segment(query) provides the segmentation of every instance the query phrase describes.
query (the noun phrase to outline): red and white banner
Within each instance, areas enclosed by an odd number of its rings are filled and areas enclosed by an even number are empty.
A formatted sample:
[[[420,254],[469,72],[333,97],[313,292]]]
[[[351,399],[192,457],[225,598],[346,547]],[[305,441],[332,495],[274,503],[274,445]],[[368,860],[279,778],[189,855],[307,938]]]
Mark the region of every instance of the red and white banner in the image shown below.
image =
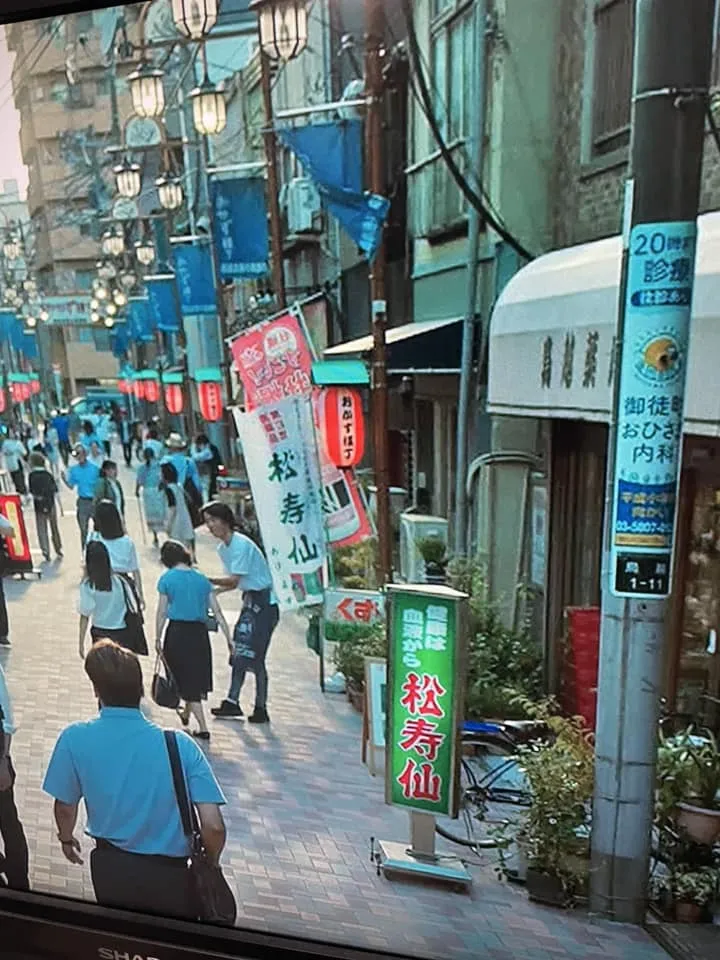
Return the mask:
[[[0,493],[0,511],[14,527],[14,535],[4,537],[7,548],[8,558],[4,572],[11,574],[31,571],[33,567],[31,552],[22,506],[20,494],[15,493]]]

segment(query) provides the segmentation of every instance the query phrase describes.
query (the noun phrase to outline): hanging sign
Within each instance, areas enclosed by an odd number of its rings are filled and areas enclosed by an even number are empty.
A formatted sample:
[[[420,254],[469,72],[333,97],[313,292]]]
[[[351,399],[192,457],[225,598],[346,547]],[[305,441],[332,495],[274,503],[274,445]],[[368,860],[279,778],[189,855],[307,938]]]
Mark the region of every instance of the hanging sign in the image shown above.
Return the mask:
[[[690,317],[695,263],[697,228],[695,221],[642,224],[632,228],[629,245],[625,324],[621,358],[613,490],[613,519],[611,533],[611,588],[614,595],[651,598],[669,596],[678,485],[682,453],[684,392],[687,368]]]
[[[258,277],[268,273],[268,222],[265,198],[265,180],[260,177],[224,179],[215,177],[211,182],[211,198],[214,216],[214,234],[220,274],[223,279]]]
[[[168,332],[176,332],[180,330],[180,320],[175,282],[175,275],[157,275],[144,278],[148,297],[148,307],[151,317],[151,322],[156,329]]]
[[[322,433],[325,449],[331,462],[341,469],[351,468],[361,461],[364,453],[365,429],[361,398],[357,391],[345,386],[331,386],[322,391],[320,401],[322,413],[323,431]]]
[[[389,654],[388,711],[386,762],[386,802],[422,812],[456,817],[458,808],[459,730],[463,715],[464,697],[465,613],[466,595],[445,586],[395,585],[388,585],[388,646]]]
[[[186,243],[175,244],[173,252],[179,296],[182,314],[190,316],[213,315],[217,313],[217,303],[213,271],[212,256],[209,244],[198,245]]]
[[[33,568],[32,558],[20,495],[16,493],[0,493],[0,511],[12,525],[14,531],[12,536],[3,537],[7,553],[5,561],[5,573],[10,574],[31,572]]]
[[[255,507],[273,578],[274,587],[281,610],[321,604],[323,599],[323,568],[325,560],[325,545],[318,465],[314,452],[313,426],[309,406],[299,398],[288,398],[276,404],[248,413],[233,409]]]
[[[243,385],[245,406],[248,410],[269,403],[275,403],[289,396],[309,396],[312,391],[311,375],[313,355],[300,321],[295,313],[288,312],[280,316],[255,325],[244,331],[232,341],[231,349],[236,369]]]

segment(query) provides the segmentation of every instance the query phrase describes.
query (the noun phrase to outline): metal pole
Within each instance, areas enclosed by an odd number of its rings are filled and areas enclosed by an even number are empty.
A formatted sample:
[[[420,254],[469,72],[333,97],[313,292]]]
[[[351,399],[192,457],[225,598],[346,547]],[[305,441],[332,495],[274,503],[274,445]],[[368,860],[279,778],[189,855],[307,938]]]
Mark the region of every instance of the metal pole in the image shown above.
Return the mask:
[[[631,158],[618,321],[618,358],[608,452],[600,652],[590,888],[590,909],[619,921],[644,922],[654,795],[658,715],[675,509],[672,492],[668,511],[662,511],[654,537],[634,531],[634,516],[626,506],[621,521],[619,489],[658,490],[658,475],[675,492],[682,456],[682,410],[707,93],[710,72],[714,0],[680,4],[672,0],[637,0]],[[635,465],[633,449],[628,459],[627,437],[647,420],[661,426],[672,439],[664,448],[665,466],[648,466],[654,447],[643,445],[643,459]],[[665,359],[648,356],[659,336],[664,344],[675,343]],[[660,418],[638,418],[638,411],[653,400]]]
[[[467,495],[468,435],[470,416],[470,398],[473,376],[474,341],[476,324],[475,319],[477,307],[477,289],[479,269],[480,214],[476,206],[471,204],[468,211],[468,241],[467,306],[463,324],[463,331],[457,421],[455,494],[455,521],[453,531],[453,547],[456,555],[464,556],[467,549],[468,525],[467,521],[468,503]],[[484,156],[484,137],[486,90],[486,34],[487,0],[477,0],[475,7],[475,48],[474,67],[476,107],[470,174],[476,190],[480,189]]]
[[[385,284],[385,245],[383,239],[369,268],[373,347],[372,360],[371,407],[373,422],[373,445],[376,491],[378,542],[378,577],[381,584],[392,581],[392,531],[390,514],[388,402],[386,342],[387,310]],[[369,175],[368,189],[373,193],[383,195],[386,191],[383,145],[383,112],[384,88],[382,52],[384,39],[385,17],[382,0],[365,0],[366,31],[365,64],[365,78],[368,101],[366,120],[366,152]]]
[[[263,137],[267,168],[268,192],[273,287],[278,307],[283,310],[287,305],[285,283],[281,217],[279,201],[279,181],[277,163],[277,149],[276,138],[273,126],[273,111],[270,66],[270,60],[260,48],[260,55],[262,96],[265,118],[265,126]]]

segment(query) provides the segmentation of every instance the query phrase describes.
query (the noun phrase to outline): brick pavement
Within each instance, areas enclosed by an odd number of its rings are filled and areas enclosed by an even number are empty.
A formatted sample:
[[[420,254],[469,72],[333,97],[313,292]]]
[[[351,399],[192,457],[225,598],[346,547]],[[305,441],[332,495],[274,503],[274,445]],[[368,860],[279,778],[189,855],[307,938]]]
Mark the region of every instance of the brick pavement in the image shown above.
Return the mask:
[[[381,780],[371,778],[360,761],[360,720],[343,697],[319,693],[316,657],[305,648],[302,618],[286,614],[276,632],[269,658],[271,727],[253,728],[244,723],[213,722],[208,755],[229,801],[225,812],[229,837],[223,864],[237,892],[240,926],[427,957],[544,960],[660,960],[667,955],[644,931],[590,920],[584,913],[558,911],[530,904],[523,890],[497,881],[490,854],[482,867],[471,866],[475,882],[470,895],[379,878],[369,858],[370,837],[401,840],[408,835],[407,814],[384,804]],[[40,791],[41,778],[59,729],[73,720],[91,716],[96,708],[77,653],[76,592],[80,577],[79,543],[71,496],[63,494],[67,515],[60,521],[67,557],[60,563],[45,564],[43,581],[7,582],[12,648],[0,651],[13,697],[19,729],[13,748],[18,775],[17,794],[31,849],[31,883],[36,890],[93,900],[88,867],[73,867],[63,858],[55,836],[50,800]],[[128,498],[129,527],[141,553],[151,624],[154,616],[154,581],[161,570],[156,552],[141,542],[136,502]],[[216,644],[214,703],[225,691],[228,672],[221,639]],[[209,535],[201,533],[198,550],[201,566],[210,572],[218,567]],[[174,716],[152,705],[153,716],[161,723],[175,724]],[[236,598],[222,599],[231,622],[239,607]],[[153,663],[149,658],[144,668],[148,682]],[[123,476],[126,491],[132,491],[131,478]],[[246,690],[245,706],[252,706]]]

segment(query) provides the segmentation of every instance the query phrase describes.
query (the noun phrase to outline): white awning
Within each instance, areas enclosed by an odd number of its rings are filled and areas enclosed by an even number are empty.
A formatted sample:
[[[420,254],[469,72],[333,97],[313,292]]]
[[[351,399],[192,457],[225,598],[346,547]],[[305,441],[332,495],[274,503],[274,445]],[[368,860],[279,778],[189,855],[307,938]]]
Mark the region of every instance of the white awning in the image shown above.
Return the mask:
[[[453,317],[409,323],[386,330],[386,343],[388,350],[388,373],[459,373],[461,349],[461,317]],[[373,339],[371,334],[325,349],[324,356],[328,359],[367,355],[372,351]]]
[[[488,404],[492,413],[568,419],[608,420],[611,404],[611,359],[616,328],[622,247],[620,236],[545,254],[519,271],[505,287],[493,311],[490,330]],[[720,369],[720,211],[699,216],[699,236],[693,301],[687,387],[685,432],[720,436],[720,387],[715,387]]]

